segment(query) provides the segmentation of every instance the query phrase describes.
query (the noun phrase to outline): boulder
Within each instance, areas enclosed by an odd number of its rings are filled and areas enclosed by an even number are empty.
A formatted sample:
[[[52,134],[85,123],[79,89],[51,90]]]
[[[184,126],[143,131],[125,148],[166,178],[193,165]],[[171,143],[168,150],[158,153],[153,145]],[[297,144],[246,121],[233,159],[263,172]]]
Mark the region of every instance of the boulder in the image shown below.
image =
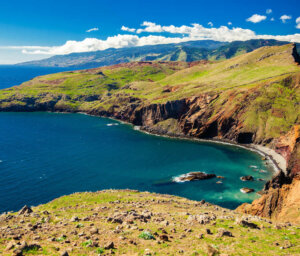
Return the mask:
[[[246,220],[242,220],[244,219],[240,220],[237,220],[236,224],[237,223],[239,225],[250,228],[255,229],[260,229],[257,224],[250,222]]]
[[[176,180],[180,182],[187,181],[201,180],[214,178],[217,176],[214,174],[209,174],[202,172],[190,172],[188,173],[183,175],[176,178]]]
[[[104,249],[107,249],[105,250],[110,249],[114,249],[115,247],[114,248],[114,243],[112,242],[108,242],[104,247]]]
[[[165,241],[169,241],[168,236],[164,234],[163,234],[159,236],[160,240]]]
[[[253,176],[249,175],[247,176],[243,176],[239,178],[243,181],[253,181],[254,180]]]
[[[69,220],[72,222],[78,222],[80,219],[79,220],[78,216],[74,216]]]
[[[31,208],[29,206],[25,205],[19,212],[18,214],[20,215],[29,214],[33,212]]]
[[[242,188],[239,190],[243,193],[251,193],[255,191],[254,189],[245,187],[243,188]]]
[[[217,235],[218,237],[222,237],[226,236],[229,237],[233,237],[232,233],[229,231],[222,228],[218,230],[218,234]]]
[[[208,224],[212,221],[216,220],[217,219],[215,215],[213,214],[201,214],[197,215],[189,215],[189,218],[188,216],[187,221],[188,223],[197,222],[201,224]]]
[[[97,233],[99,232],[97,228],[91,228],[90,233],[91,235],[95,234],[99,234]]]

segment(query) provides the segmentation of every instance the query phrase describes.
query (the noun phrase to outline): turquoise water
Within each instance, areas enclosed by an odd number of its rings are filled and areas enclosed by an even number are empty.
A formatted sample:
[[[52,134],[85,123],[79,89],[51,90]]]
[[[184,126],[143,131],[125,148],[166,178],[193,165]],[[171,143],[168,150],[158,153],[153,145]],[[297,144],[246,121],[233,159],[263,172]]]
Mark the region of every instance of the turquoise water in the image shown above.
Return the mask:
[[[153,192],[173,194],[197,200],[203,199],[226,207],[233,208],[244,202],[249,202],[255,198],[255,194],[244,194],[240,192],[240,188],[246,186],[260,190],[263,186],[265,181],[242,182],[239,178],[244,175],[252,175],[256,178],[262,178],[266,180],[272,176],[271,172],[263,173],[254,170],[250,165],[255,165],[260,169],[267,170],[259,155],[242,148],[220,144],[196,142],[164,138],[145,134],[135,130],[130,126],[108,119],[78,114],[38,113],[0,113],[0,212],[11,210],[17,210],[25,204],[36,205],[46,202],[60,196],[78,191],[94,191],[112,188],[118,189],[127,188]],[[192,171],[202,171],[224,176],[223,184],[216,184],[217,179],[180,183],[173,183],[171,178]]]

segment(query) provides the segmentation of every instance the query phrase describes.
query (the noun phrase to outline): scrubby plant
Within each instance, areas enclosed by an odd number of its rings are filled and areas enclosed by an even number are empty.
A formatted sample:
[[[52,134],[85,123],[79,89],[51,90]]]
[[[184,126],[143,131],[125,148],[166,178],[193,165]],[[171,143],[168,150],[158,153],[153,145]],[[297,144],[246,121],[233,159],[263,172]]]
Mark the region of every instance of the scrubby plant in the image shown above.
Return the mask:
[[[143,231],[139,236],[139,238],[141,238],[145,240],[155,240],[155,238],[152,234],[151,232],[147,231]]]
[[[82,245],[83,247],[87,247],[93,244],[92,240],[88,240],[82,243]]]

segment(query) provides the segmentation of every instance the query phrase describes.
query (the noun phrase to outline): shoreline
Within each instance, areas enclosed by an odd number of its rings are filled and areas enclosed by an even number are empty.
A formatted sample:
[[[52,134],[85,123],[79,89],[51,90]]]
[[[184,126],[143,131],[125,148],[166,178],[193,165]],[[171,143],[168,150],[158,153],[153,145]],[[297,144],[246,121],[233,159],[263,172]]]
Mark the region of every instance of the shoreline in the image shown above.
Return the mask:
[[[132,126],[132,129],[154,136],[158,136],[172,139],[176,139],[192,141],[201,142],[207,142],[212,143],[229,145],[238,147],[243,148],[256,153],[266,158],[266,161],[271,164],[275,175],[279,174],[282,171],[287,176],[286,167],[287,169],[287,163],[283,156],[282,156],[274,150],[270,148],[257,144],[240,144],[229,140],[215,139],[203,139],[189,136],[181,135],[171,135],[151,132],[145,129],[141,126],[137,126],[129,122],[112,117],[108,117],[96,115],[89,114],[84,112],[78,112],[76,113],[92,116],[111,119],[112,120],[125,124]]]
[[[227,140],[215,139],[214,138],[210,139],[203,139],[195,137],[189,136],[179,135],[173,134],[175,135],[166,134],[150,131],[141,126],[137,126],[129,122],[112,117],[103,116],[99,115],[95,115],[84,112],[72,112],[50,111],[39,111],[42,112],[54,113],[65,114],[81,114],[95,117],[99,118],[106,118],[119,123],[129,125],[131,126],[131,129],[153,136],[157,136],[175,140],[173,139],[182,140],[197,142],[205,142],[233,146],[245,149],[256,153],[261,156],[267,158],[265,160],[268,166],[271,166],[272,174],[273,177],[278,174],[282,171],[286,176],[286,167],[287,163],[285,159],[279,154],[273,150],[264,146],[259,145],[255,144],[239,144],[235,142]],[[266,180],[265,183],[266,184],[269,180]]]
[[[282,171],[287,176],[286,167],[287,169],[287,163],[283,156],[276,152],[272,149],[258,144],[240,144],[229,140],[221,139],[203,139],[189,136],[181,135],[171,135],[159,133],[152,132],[145,129],[141,126],[137,126],[127,121],[121,120],[113,117],[90,114],[85,112],[72,112],[50,111],[45,111],[51,113],[56,113],[69,114],[74,113],[97,117],[110,119],[118,122],[132,126],[132,129],[137,130],[144,133],[155,136],[159,136],[172,139],[188,140],[190,141],[207,142],[221,144],[229,145],[238,147],[246,149],[256,153],[266,158],[266,159],[272,166],[275,175],[279,174]],[[40,112],[45,112],[44,110]]]
[[[245,149],[256,153],[266,158],[267,161],[271,164],[275,174],[278,174],[281,170],[285,175],[286,173],[286,161],[283,157],[273,150],[264,146],[253,144],[239,144],[231,141],[218,139],[203,139],[194,137],[186,136],[173,136],[164,134],[154,133],[148,131],[143,129],[134,129],[139,131],[150,135],[163,137],[173,139],[185,140],[199,142],[206,142],[218,144],[228,145],[237,147]],[[116,119],[112,119],[117,121],[119,121]]]
[[[229,145],[238,147],[246,149],[256,153],[266,158],[266,159],[272,166],[275,175],[279,174],[282,171],[287,176],[287,170],[286,172],[287,165],[287,161],[278,153],[274,150],[265,146],[257,144],[240,144],[229,140],[221,139],[203,139],[189,136],[181,135],[171,135],[159,133],[152,132],[145,129],[141,126],[137,126],[127,121],[117,119],[117,118],[90,114],[85,112],[61,112],[57,111],[51,113],[75,113],[92,116],[97,117],[110,119],[118,122],[132,126],[132,129],[154,136],[159,136],[172,139],[176,139],[203,142],[208,142],[212,143]],[[52,111],[47,111],[50,112]]]

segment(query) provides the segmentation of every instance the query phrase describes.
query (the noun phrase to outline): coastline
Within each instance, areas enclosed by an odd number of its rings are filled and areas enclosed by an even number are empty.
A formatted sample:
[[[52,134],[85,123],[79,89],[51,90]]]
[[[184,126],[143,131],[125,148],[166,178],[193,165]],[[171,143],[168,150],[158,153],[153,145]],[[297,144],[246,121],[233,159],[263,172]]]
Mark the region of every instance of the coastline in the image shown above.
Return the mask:
[[[264,146],[255,144],[251,144],[252,148],[253,146],[257,152],[261,152],[263,155],[268,156],[277,169],[279,169],[279,171],[283,171],[286,176],[287,174],[287,170],[286,172],[287,166],[287,162],[283,156],[278,153],[274,150]]]
[[[213,139],[203,139],[189,136],[174,134],[175,135],[166,134],[150,131],[141,126],[137,126],[127,121],[118,119],[113,117],[104,116],[91,114],[84,112],[74,112],[75,113],[87,115],[97,117],[106,118],[125,124],[132,126],[132,129],[154,136],[159,136],[172,139],[188,140],[191,141],[206,142],[229,145],[238,147],[246,149],[255,152],[263,157],[265,157],[269,164],[271,165],[275,176],[281,172],[287,175],[287,162],[283,156],[278,153],[274,150],[265,146],[260,145],[256,144],[241,144],[228,140],[212,138]],[[71,112],[60,112],[56,112],[57,113],[73,113]]]
[[[281,169],[286,166],[286,162],[284,158],[273,150],[263,146],[252,144],[247,144],[245,145],[236,143],[232,141],[213,138],[211,139],[202,139],[194,137],[175,134],[168,134],[156,132],[152,130],[148,130],[147,127],[137,126],[129,122],[112,117],[103,116],[99,115],[95,115],[83,112],[62,112],[58,111],[58,112],[47,111],[47,112],[54,113],[66,114],[75,113],[87,115],[99,118],[106,118],[122,124],[130,125],[130,129],[136,130],[139,132],[145,133],[154,136],[158,136],[167,138],[172,139],[191,141],[203,143],[204,142],[212,143],[221,144],[243,148],[247,150],[252,151],[266,159],[261,159],[266,162],[270,168],[268,168],[269,172],[274,177],[282,171],[286,174],[285,169]],[[272,178],[266,179],[264,183],[269,182]]]
[[[188,140],[191,141],[206,142],[229,145],[238,147],[246,149],[255,152],[263,157],[265,157],[267,162],[271,164],[275,175],[276,175],[282,172],[287,176],[287,170],[286,172],[287,165],[287,161],[278,153],[274,150],[265,146],[260,145],[256,144],[240,144],[229,140],[215,139],[203,139],[189,136],[181,135],[172,135],[154,132],[148,130],[141,126],[137,126],[129,122],[122,120],[117,119],[113,117],[108,117],[96,115],[91,114],[83,112],[76,112],[78,113],[98,117],[106,118],[125,124],[132,126],[132,129],[154,136],[159,136],[172,139]]]
[[[255,144],[239,144],[232,141],[219,139],[203,139],[189,136],[179,135],[171,135],[151,132],[147,130],[140,126],[136,126],[128,122],[109,117],[109,119],[133,126],[133,129],[154,136],[158,136],[173,139],[186,140],[200,142],[207,142],[212,143],[229,145],[238,147],[246,149],[250,151],[255,152],[263,157],[265,157],[267,162],[271,164],[275,175],[276,175],[282,171],[286,175],[287,175],[286,171],[287,163],[283,156],[279,154],[274,150],[264,146]]]

